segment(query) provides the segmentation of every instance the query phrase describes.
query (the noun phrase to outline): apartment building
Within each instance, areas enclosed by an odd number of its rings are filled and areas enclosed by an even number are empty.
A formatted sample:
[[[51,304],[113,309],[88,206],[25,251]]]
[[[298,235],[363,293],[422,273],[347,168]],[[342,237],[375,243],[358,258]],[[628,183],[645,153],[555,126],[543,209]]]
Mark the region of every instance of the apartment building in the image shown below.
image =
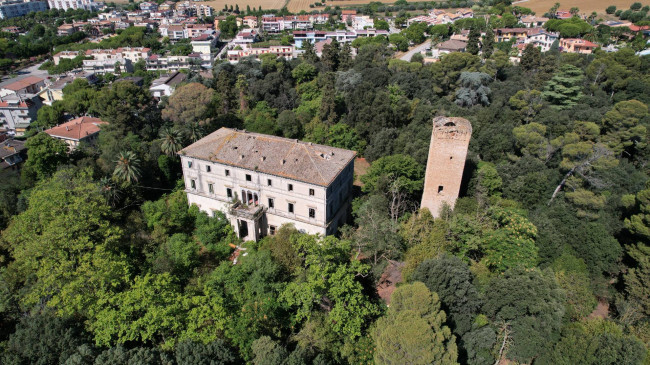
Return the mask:
[[[257,59],[264,54],[273,54],[277,57],[282,57],[288,60],[298,57],[294,46],[290,45],[291,46],[281,46],[255,47],[250,47],[245,49],[239,50],[227,50],[227,58],[230,63],[235,63],[240,62],[241,58],[248,57],[253,57]]]
[[[0,131],[8,132],[10,135],[23,136],[30,124],[37,119],[37,113],[42,105],[41,100],[37,95],[31,94],[10,94],[5,96],[0,97]]]
[[[257,240],[267,235],[274,235],[282,224],[292,224],[302,232],[324,235],[334,234],[346,220],[351,197],[356,152],[296,140],[226,128],[221,128],[179,152],[189,205],[194,204],[207,213],[221,211],[225,213],[239,237],[245,240]]]
[[[16,0],[5,0],[0,2],[0,19],[4,19],[23,16],[31,12],[35,12],[48,10],[48,4],[44,1]]]
[[[83,9],[91,11],[95,10],[99,8],[99,4],[95,3],[94,0],[48,0],[48,4],[50,9],[57,9],[61,10],[74,9]]]

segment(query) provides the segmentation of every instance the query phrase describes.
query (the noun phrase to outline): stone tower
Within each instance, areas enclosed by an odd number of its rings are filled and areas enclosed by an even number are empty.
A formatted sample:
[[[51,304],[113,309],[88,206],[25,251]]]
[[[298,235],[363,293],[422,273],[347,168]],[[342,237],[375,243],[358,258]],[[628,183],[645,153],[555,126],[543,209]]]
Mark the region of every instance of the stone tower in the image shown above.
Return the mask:
[[[453,117],[435,117],[433,121],[433,127],[426,170],[424,190],[421,207],[428,208],[434,217],[438,217],[443,204],[447,203],[452,209],[458,197],[467,153],[472,131],[472,127],[469,121],[463,118]]]

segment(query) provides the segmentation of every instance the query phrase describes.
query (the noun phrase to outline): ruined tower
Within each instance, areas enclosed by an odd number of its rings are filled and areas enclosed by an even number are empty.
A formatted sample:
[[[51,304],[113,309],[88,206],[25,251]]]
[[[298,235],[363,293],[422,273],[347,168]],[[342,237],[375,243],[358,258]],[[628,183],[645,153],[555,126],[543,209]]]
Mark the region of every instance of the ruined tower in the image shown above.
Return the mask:
[[[471,123],[464,118],[452,117],[435,117],[433,121],[433,127],[426,169],[424,191],[421,206],[428,208],[434,217],[438,217],[442,206],[446,202],[452,209],[458,197],[468,148],[472,131]]]

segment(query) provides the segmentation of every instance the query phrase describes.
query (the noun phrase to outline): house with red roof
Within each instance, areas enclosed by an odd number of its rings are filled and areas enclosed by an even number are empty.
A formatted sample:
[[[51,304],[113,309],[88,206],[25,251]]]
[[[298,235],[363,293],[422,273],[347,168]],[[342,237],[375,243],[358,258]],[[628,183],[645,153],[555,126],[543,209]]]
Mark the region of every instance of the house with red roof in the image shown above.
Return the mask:
[[[95,142],[101,129],[101,125],[108,123],[98,118],[86,116],[77,118],[43,131],[52,137],[63,141],[68,144],[70,150],[76,149],[81,142],[92,144]]]
[[[592,54],[593,50],[599,47],[599,45],[589,41],[583,39],[575,38],[566,38],[560,40],[559,47],[562,52],[573,53],[588,54]]]

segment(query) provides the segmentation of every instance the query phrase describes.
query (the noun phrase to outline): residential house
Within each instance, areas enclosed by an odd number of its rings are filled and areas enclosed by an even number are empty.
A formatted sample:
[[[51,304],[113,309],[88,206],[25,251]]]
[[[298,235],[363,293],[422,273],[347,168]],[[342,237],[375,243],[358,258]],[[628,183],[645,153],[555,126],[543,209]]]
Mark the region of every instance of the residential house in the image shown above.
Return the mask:
[[[257,240],[267,235],[274,235],[283,224],[291,224],[300,231],[312,234],[333,235],[346,221],[352,195],[352,185],[354,178],[354,160],[356,153],[352,151],[285,138],[226,128],[222,128],[179,151],[182,166],[186,192],[189,203],[210,214],[220,211],[226,214],[236,233],[242,240]]]
[[[439,43],[435,48],[437,48],[439,54],[449,53],[454,52],[463,52],[466,50],[467,42],[462,41],[458,40],[450,40],[443,42]]]
[[[341,13],[341,21],[345,23],[352,22],[354,18],[357,14],[356,10],[342,10]]]
[[[187,79],[187,74],[182,73],[178,72],[173,72],[175,73],[165,75],[153,81],[151,86],[149,90],[154,98],[160,100],[164,96],[168,97],[172,95],[176,87]]]
[[[240,31],[231,42],[236,46],[239,46],[243,48],[249,47],[253,43],[258,41],[260,37],[258,32],[254,29],[250,29],[248,30]]]
[[[29,76],[21,79],[8,84],[0,88],[0,96],[5,96],[11,94],[36,94],[45,87],[45,79],[35,76]]]
[[[72,24],[63,24],[57,28],[57,35],[62,36],[70,35],[78,31],[79,29]]]
[[[5,173],[9,171],[14,171],[19,170],[21,165],[26,159],[26,149],[24,141],[16,140],[11,138],[7,138],[6,134],[2,134],[0,137],[0,172]]]
[[[533,15],[525,15],[527,16],[523,16],[519,19],[519,23],[523,24],[524,26],[529,28],[536,27],[541,27],[550,19],[545,17],[540,17]]]
[[[158,4],[154,2],[143,2],[139,4],[139,8],[143,11],[150,12],[150,13],[158,11]]]
[[[588,54],[592,54],[593,50],[599,47],[599,45],[589,41],[581,39],[575,38],[565,38],[560,40],[559,45],[562,52],[573,53]]]
[[[94,0],[48,0],[48,4],[50,9],[57,9],[61,10],[74,9],[82,9],[90,11],[93,11],[98,9],[100,5],[94,2]]]
[[[365,16],[355,16],[352,21],[352,25],[353,29],[358,30],[362,30],[368,28],[373,28],[374,26],[374,20],[372,17],[363,15]]]
[[[536,32],[530,32],[527,37],[524,41],[525,45],[531,43],[539,47],[542,52],[546,52],[549,51],[554,42],[559,41],[559,33],[550,32],[545,30],[542,28],[530,28],[533,29],[540,29]]]
[[[258,26],[258,18],[255,16],[245,16],[242,21],[242,24],[249,28],[257,28]]]
[[[258,59],[260,55],[265,54],[273,54],[278,57],[282,57],[288,60],[298,57],[297,56],[294,45],[287,46],[282,46],[254,47],[250,47],[245,49],[239,50],[227,50],[227,58],[229,62],[234,63],[239,62],[241,58],[248,57],[252,57]]]
[[[53,56],[53,61],[55,65],[59,65],[61,59],[73,59],[79,56],[80,52],[78,51],[63,51],[58,53]]]
[[[70,151],[78,147],[80,143],[84,142],[92,145],[98,137],[101,128],[100,126],[108,123],[98,118],[83,116],[84,117],[77,118],[43,131],[52,137],[63,141],[68,144]]]

